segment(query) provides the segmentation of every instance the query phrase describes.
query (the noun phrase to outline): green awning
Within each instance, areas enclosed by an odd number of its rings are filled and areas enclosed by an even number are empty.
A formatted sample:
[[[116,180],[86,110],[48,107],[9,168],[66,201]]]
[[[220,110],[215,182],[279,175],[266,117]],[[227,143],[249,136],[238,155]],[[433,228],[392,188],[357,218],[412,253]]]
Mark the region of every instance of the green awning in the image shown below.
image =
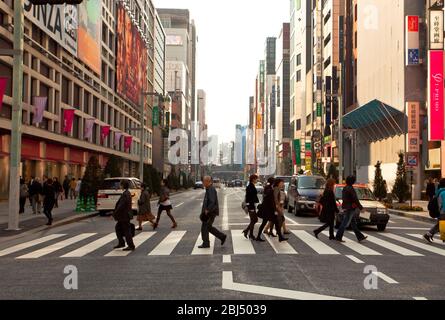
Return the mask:
[[[353,129],[359,131],[363,131],[366,135],[369,141],[376,141],[385,139],[391,137],[404,134],[403,125],[402,126],[403,121],[406,121],[404,113],[376,99],[344,115],[343,120],[343,127],[346,129]]]

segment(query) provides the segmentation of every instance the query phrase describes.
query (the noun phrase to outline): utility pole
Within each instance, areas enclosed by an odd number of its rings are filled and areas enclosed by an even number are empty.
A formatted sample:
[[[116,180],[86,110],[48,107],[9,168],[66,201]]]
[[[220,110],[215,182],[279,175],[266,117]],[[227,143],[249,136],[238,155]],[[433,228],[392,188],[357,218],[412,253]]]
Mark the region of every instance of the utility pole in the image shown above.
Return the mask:
[[[14,0],[14,31],[13,54],[13,102],[12,111],[11,132],[10,155],[10,169],[9,192],[9,215],[8,230],[19,230],[19,184],[20,174],[21,152],[22,116],[22,110],[23,104],[22,99],[23,87],[23,50],[24,46],[23,42],[24,34],[24,8],[21,0]]]

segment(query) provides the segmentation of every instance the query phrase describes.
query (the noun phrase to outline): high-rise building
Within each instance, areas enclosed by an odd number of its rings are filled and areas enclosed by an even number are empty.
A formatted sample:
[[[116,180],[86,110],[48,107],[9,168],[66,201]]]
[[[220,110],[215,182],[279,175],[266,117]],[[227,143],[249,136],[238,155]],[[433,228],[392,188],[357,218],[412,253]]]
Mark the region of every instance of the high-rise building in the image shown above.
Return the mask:
[[[81,178],[88,160],[93,155],[97,156],[101,165],[105,166],[109,157],[115,155],[121,159],[122,176],[138,176],[139,153],[141,141],[141,131],[131,131],[141,125],[140,94],[145,91],[152,91],[155,84],[154,73],[147,70],[154,70],[154,50],[149,48],[155,43],[155,10],[151,1],[134,1],[130,7],[121,5],[114,1],[97,0],[64,9],[65,5],[53,8],[54,20],[58,24],[55,28],[47,26],[41,13],[50,7],[32,5],[28,2],[24,2],[25,15],[23,100],[21,166],[21,176],[27,180],[44,175],[61,179],[65,176]],[[12,113],[12,58],[2,56],[0,60],[0,74],[7,77],[8,81],[3,106],[0,112],[0,198],[8,197],[11,117]],[[145,164],[152,164],[152,137],[151,114],[154,99],[147,99],[145,106],[147,117],[145,123]],[[2,26],[0,30],[0,49],[12,48],[13,30]],[[0,20],[5,22],[13,20],[12,1],[0,1]],[[79,17],[77,29],[65,12]]]

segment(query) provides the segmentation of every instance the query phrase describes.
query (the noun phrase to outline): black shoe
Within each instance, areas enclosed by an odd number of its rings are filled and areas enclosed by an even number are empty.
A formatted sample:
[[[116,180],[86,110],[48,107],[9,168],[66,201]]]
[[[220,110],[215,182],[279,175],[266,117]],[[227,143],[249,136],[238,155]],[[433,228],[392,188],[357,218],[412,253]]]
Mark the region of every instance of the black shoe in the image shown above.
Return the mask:
[[[263,240],[260,236],[255,239],[255,240],[259,242],[265,242],[264,238]]]
[[[139,231],[143,231],[142,226],[141,228],[138,228],[135,230]]]
[[[274,238],[278,236],[276,235],[272,232],[270,232],[267,234],[271,237],[275,237]]]
[[[358,240],[359,244],[360,243],[364,241],[369,237],[365,236],[364,238]]]
[[[315,237],[318,239],[319,232],[315,231],[313,231]]]
[[[345,243],[347,241],[343,241],[345,240],[335,238],[335,240],[341,243]]]
[[[282,233],[285,235],[290,235],[291,233],[287,231]]]
[[[248,230],[245,230],[241,232],[243,233],[245,238],[248,239]]]
[[[203,249],[210,248],[210,245],[208,244],[203,244],[197,247],[200,249]]]
[[[122,250],[124,251],[135,251],[135,247],[128,247],[124,249]]]
[[[255,236],[252,234],[250,236],[249,234],[249,239],[252,240],[256,240]]]
[[[430,234],[426,234],[423,236],[424,238],[425,239],[430,243],[434,242],[432,240],[432,236],[428,235]]]
[[[114,249],[118,249],[125,248],[125,245],[118,245],[114,247]]]
[[[330,240],[335,240],[335,237],[334,236],[330,236],[329,239]]]
[[[227,237],[227,235],[224,235],[223,239],[221,241],[221,246],[223,246],[226,241]]]
[[[286,238],[282,237],[284,238],[280,238],[279,241],[280,242],[288,241],[290,239]]]

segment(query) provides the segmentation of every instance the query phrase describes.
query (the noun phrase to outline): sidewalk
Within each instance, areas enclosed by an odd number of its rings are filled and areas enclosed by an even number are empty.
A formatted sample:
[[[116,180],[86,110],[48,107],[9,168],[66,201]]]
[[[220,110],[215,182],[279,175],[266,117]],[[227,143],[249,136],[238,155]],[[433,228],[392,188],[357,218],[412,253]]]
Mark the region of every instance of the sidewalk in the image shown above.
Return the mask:
[[[413,211],[406,211],[391,209],[389,209],[389,213],[392,214],[409,218],[425,222],[432,223],[436,222],[436,219],[431,218],[428,211],[427,206],[428,208],[428,201],[413,201],[413,206],[416,207],[422,207],[424,211],[417,211],[419,212]],[[405,204],[409,205],[409,201]]]

